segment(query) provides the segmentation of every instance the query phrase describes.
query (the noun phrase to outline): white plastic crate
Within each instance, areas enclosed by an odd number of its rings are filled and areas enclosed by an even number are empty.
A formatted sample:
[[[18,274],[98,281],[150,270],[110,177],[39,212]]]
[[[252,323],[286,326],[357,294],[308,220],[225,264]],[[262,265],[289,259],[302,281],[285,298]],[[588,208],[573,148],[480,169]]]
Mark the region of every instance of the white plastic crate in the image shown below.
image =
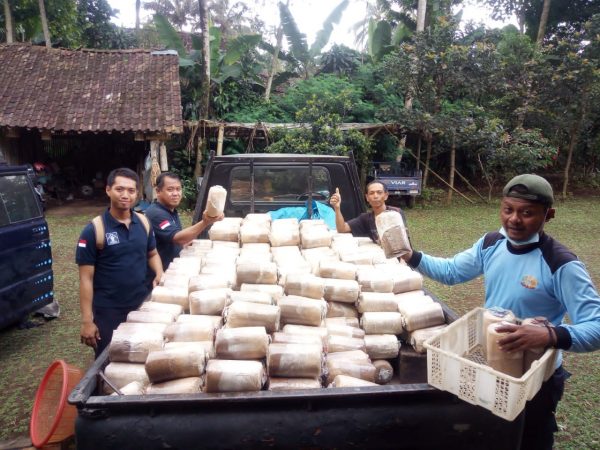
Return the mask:
[[[493,369],[483,363],[483,355],[478,363],[477,352],[485,338],[482,327],[484,308],[476,308],[451,324],[437,335],[427,340],[424,344],[427,350],[428,383],[436,388],[453,393],[461,399],[489,410],[494,414],[510,421],[514,420],[524,408],[527,400],[531,400],[539,390],[542,383],[552,375],[557,354],[556,350],[548,349],[521,378],[516,378]]]

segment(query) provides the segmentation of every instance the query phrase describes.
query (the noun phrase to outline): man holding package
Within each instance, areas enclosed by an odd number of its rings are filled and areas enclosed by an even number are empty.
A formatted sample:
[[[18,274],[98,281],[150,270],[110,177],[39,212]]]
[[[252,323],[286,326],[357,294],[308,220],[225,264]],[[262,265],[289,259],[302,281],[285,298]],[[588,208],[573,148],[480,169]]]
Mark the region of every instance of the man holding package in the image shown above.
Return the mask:
[[[181,224],[177,209],[182,199],[182,184],[179,176],[171,172],[164,172],[157,177],[156,184],[157,199],[146,209],[145,214],[151,222],[157,240],[157,249],[161,259],[164,271],[175,257],[179,256],[182,248],[193,240],[208,227],[215,222],[223,219],[223,213],[215,217],[209,216],[205,210],[201,221],[184,229]]]
[[[447,259],[435,257],[412,250],[402,257],[409,265],[425,275],[439,282],[451,285],[471,280],[483,274],[485,286],[485,308],[500,307],[511,311],[520,318],[546,317],[549,322],[549,326],[521,325],[505,325],[496,329],[507,334],[498,341],[501,351],[516,352],[528,349],[552,347],[575,352],[590,352],[600,349],[600,297],[583,263],[563,245],[544,232],[544,224],[555,217],[552,187],[543,177],[525,173],[510,180],[504,188],[500,212],[501,230],[484,234],[471,248]],[[571,375],[561,366],[563,356],[559,354],[555,373],[526,406],[524,431],[521,449],[551,449],[553,445],[553,433],[558,430],[554,414],[564,388],[564,382]],[[562,323],[568,312],[571,323]]]
[[[398,208],[387,206],[386,203],[389,194],[386,185],[382,182],[378,180],[374,180],[367,184],[365,197],[367,202],[371,208],[370,212],[360,214],[359,216],[346,222],[341,212],[341,204],[342,200],[338,187],[330,199],[330,204],[334,209],[336,217],[336,228],[339,233],[352,233],[353,236],[360,237],[370,237],[373,242],[379,242],[379,237],[375,220],[378,215],[385,211],[394,211],[399,212],[402,217],[404,224],[406,224],[404,213]]]

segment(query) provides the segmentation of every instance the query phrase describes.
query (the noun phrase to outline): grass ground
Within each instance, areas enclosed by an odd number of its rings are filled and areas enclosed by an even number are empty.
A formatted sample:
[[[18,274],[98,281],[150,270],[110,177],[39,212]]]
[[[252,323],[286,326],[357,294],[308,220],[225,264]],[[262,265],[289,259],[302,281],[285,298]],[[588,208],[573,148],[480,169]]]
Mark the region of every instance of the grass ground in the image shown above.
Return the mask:
[[[74,249],[79,232],[95,213],[94,207],[80,210],[49,210],[48,216],[53,248],[55,283],[55,294],[61,306],[61,317],[35,328],[21,330],[14,326],[0,332],[0,390],[3,394],[3,400],[0,404],[0,442],[28,435],[29,419],[35,392],[47,367],[57,358],[86,370],[92,361],[92,351],[79,343],[79,314],[77,269],[74,263]],[[557,436],[556,449],[600,449],[600,351],[590,354],[565,354],[565,366],[573,375],[567,383],[566,393],[559,406],[558,419],[560,430]],[[498,228],[498,204],[486,206],[457,205],[450,207],[418,207],[407,212],[414,247],[438,256],[449,256],[468,247],[485,232]],[[590,197],[557,204],[557,217],[547,225],[547,231],[574,251],[587,266],[597,286],[600,286],[600,197]],[[481,278],[466,284],[448,287],[427,280],[425,285],[461,314],[483,303],[483,289]],[[189,223],[189,215],[183,218]]]

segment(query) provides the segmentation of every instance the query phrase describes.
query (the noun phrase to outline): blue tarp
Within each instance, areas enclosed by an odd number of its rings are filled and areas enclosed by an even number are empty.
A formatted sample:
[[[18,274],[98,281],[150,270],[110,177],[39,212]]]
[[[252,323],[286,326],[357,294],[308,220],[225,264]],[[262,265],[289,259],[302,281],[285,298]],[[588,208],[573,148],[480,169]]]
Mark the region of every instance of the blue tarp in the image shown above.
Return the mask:
[[[292,207],[285,207],[274,211],[270,211],[269,213],[272,219],[295,218],[299,220],[312,219],[322,219],[330,230],[336,230],[335,215],[335,211],[329,206],[323,203],[313,200],[312,203],[312,216],[309,218],[308,209],[308,200],[304,206]]]

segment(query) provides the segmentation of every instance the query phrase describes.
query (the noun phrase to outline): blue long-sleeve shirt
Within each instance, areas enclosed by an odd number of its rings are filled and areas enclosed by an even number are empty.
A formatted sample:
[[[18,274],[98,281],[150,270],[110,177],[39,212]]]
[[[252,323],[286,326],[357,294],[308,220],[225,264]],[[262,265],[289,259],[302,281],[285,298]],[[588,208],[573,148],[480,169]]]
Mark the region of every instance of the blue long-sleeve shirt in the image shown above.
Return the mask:
[[[451,285],[471,280],[483,274],[485,289],[485,307],[498,306],[512,311],[519,318],[544,316],[557,327],[558,347],[575,352],[588,352],[600,349],[600,297],[583,263],[568,249],[548,235],[541,233],[539,242],[521,247],[513,246],[500,232],[492,232],[485,235],[469,249],[447,259],[434,257],[418,252],[414,252],[409,264],[428,277],[442,283]],[[566,312],[569,316],[570,323],[563,323]]]

